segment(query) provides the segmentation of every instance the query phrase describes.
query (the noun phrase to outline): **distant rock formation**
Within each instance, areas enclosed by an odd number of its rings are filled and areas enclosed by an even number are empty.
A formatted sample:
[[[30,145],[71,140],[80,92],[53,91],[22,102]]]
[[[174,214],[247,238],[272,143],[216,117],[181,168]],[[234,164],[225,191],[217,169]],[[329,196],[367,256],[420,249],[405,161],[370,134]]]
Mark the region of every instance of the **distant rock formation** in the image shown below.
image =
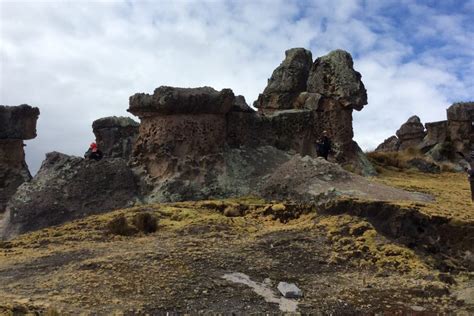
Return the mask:
[[[36,123],[39,116],[39,109],[25,104],[18,106],[0,106],[0,213],[4,212],[8,201],[22,183],[32,179],[25,160],[24,145],[23,140],[32,139],[36,137]]]
[[[419,116],[412,116],[404,123],[396,133],[400,143],[399,150],[403,150],[411,147],[415,147],[419,145],[423,140],[426,134],[424,127],[420,120]]]
[[[474,150],[474,102],[462,102],[460,103],[455,103],[447,109],[447,120],[435,122],[427,123],[423,126],[419,118],[416,116],[411,117],[406,123],[404,123],[396,133],[398,137],[393,136],[386,140],[376,148],[376,151],[394,151],[403,150],[411,147],[418,149],[436,161],[448,160],[457,161],[462,157],[455,155],[458,151],[468,156],[470,151]]]
[[[29,182],[22,185],[8,203],[6,225],[5,231],[0,233],[4,237],[8,237],[34,230],[59,224],[89,215],[133,205],[138,195],[137,185],[133,173],[124,160],[119,158],[104,159],[98,162],[54,152],[48,154],[36,176]]]
[[[92,126],[98,147],[103,153],[105,158],[123,158],[128,160],[131,156],[136,139],[138,135],[139,124],[130,118],[126,117],[118,117],[115,116],[111,117],[107,117],[99,119],[93,122]]]

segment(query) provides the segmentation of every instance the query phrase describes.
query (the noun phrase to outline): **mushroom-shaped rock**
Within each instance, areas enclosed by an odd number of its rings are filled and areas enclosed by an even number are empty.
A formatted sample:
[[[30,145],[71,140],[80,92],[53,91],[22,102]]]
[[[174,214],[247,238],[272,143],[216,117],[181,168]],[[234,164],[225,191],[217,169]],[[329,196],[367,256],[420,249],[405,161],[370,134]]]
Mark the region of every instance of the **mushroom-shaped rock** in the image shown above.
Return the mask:
[[[154,91],[153,95],[141,93],[136,94],[130,97],[129,104],[129,112],[140,117],[152,115],[196,114],[225,114],[229,112],[233,106],[235,97],[231,89],[224,89],[219,92],[210,87],[190,88],[181,88],[165,86],[161,86]]]
[[[25,104],[18,106],[0,106],[0,213],[4,212],[7,202],[17,189],[22,183],[31,179],[31,176],[25,161],[24,144],[22,140],[36,138],[36,124],[39,114],[39,109]]]
[[[312,62],[312,55],[310,51],[303,48],[294,48],[286,51],[285,54],[285,60],[274,70],[272,75],[268,82],[267,86],[254,104],[255,107],[263,109],[270,109],[277,110],[294,108],[293,104],[300,92],[306,91],[306,85]]]
[[[36,123],[40,113],[38,108],[24,104],[17,106],[8,106],[0,105],[0,139],[19,139],[26,140],[36,138]]]
[[[99,119],[93,122],[92,126],[98,147],[103,153],[105,157],[114,158],[120,158],[129,159],[132,153],[133,147],[137,137],[139,129],[139,123],[128,117],[119,117],[113,116]]]
[[[310,72],[307,84],[307,91],[311,93],[317,93],[327,97],[333,98],[337,100],[345,106],[360,110],[367,104],[367,93],[364,85],[361,80],[361,74],[354,70],[352,57],[348,52],[341,50],[335,50],[324,56],[317,58],[313,64]]]
[[[419,117],[415,115],[409,118],[400,128],[396,133],[400,141],[400,150],[406,149],[410,147],[418,147],[421,143],[426,135],[424,127],[421,122]]]

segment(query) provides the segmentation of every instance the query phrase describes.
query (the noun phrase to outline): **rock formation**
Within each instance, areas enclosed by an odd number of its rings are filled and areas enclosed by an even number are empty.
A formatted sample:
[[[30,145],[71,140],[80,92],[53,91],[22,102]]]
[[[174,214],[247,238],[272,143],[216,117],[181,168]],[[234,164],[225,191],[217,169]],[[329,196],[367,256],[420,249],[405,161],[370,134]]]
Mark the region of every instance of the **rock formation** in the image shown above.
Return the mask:
[[[22,185],[8,203],[5,230],[2,235],[6,237],[62,223],[89,215],[124,207],[130,206],[137,200],[137,187],[133,173],[124,160],[119,158],[104,159],[98,162],[54,152],[48,154],[36,176],[29,182]]]
[[[312,55],[310,51],[302,48],[293,48],[285,52],[286,58],[274,71],[268,82],[267,86],[254,104],[255,107],[264,110],[281,110],[294,108],[294,103],[300,93],[306,91],[307,81],[312,63]]]
[[[0,106],[0,213],[4,212],[8,201],[22,183],[32,179],[25,161],[24,145],[23,140],[32,139],[36,137],[36,124],[39,114],[39,109],[26,105],[18,106]]]
[[[464,102],[460,103],[455,103],[447,109],[448,128],[447,132],[449,141],[452,143],[454,150],[467,154],[471,150],[474,145],[474,102]]]
[[[396,133],[400,143],[399,150],[403,150],[412,147],[417,147],[423,140],[426,134],[424,127],[420,120],[419,116],[412,116],[404,123]]]
[[[130,118],[126,117],[107,117],[99,119],[93,122],[92,126],[93,128],[93,132],[96,138],[96,142],[99,148],[103,152],[104,157],[113,158],[123,158],[128,160],[131,156],[136,139],[138,134],[139,124]]]
[[[217,91],[210,87],[190,88],[158,87],[152,95],[141,93],[130,96],[129,112],[139,117],[141,121],[135,141],[137,124],[126,118],[106,118],[95,121],[93,127],[99,147],[104,151],[105,158],[97,162],[55,153],[48,154],[39,172],[31,182],[22,186],[9,203],[5,238],[26,231],[56,224],[86,215],[126,206],[136,201],[147,202],[159,202],[253,195],[259,195],[268,198],[288,198],[317,203],[336,195],[362,196],[366,198],[425,199],[416,195],[370,182],[362,177],[350,173],[338,165],[316,157],[315,144],[325,129],[334,143],[334,153],[330,159],[365,174],[374,174],[374,169],[353,139],[352,110],[361,110],[367,102],[367,95],[359,73],[354,70],[351,56],[343,51],[335,51],[312,62],[310,52],[303,49],[293,49],[286,52],[286,58],[274,72],[267,86],[256,102],[258,112],[250,108],[242,96],[237,96],[229,89]]]
[[[412,147],[420,150],[435,161],[449,160],[453,161],[457,161],[462,157],[455,153],[461,152],[468,157],[470,150],[474,150],[474,102],[462,102],[460,103],[455,103],[447,109],[447,120],[435,122],[426,123],[424,127],[418,117],[414,116],[401,126],[397,133],[398,138],[393,136],[386,140],[376,148],[376,151],[394,151],[403,150]]]
[[[398,138],[396,136],[392,136],[384,140],[384,142],[379,145],[375,150],[375,151],[380,152],[391,152],[398,151],[400,146],[400,142]]]

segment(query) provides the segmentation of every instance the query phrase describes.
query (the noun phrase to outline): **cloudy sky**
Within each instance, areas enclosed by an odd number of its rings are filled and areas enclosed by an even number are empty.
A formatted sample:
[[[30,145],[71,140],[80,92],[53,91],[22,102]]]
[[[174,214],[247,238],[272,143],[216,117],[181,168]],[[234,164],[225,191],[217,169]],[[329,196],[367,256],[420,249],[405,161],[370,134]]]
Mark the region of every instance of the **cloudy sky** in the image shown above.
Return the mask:
[[[410,116],[417,113],[424,122],[445,119],[445,110],[452,102],[474,100],[474,0],[324,0],[302,1],[279,0],[194,1],[174,0],[148,1],[0,1],[0,105],[28,104],[40,107],[41,115],[38,124],[38,138],[27,142],[27,160],[32,172],[36,172],[46,152],[54,150],[81,156],[93,139],[91,124],[97,118],[113,115],[127,115],[128,97],[137,92],[151,92],[160,85],[191,87],[208,85],[217,89],[230,88],[237,94],[244,95],[248,103],[252,103],[263,89],[274,68],[282,61],[286,48],[303,47],[311,50],[314,58],[339,48],[350,52],[368,90],[369,104],[360,112],[354,112],[354,136],[364,150],[371,149],[393,133]]]

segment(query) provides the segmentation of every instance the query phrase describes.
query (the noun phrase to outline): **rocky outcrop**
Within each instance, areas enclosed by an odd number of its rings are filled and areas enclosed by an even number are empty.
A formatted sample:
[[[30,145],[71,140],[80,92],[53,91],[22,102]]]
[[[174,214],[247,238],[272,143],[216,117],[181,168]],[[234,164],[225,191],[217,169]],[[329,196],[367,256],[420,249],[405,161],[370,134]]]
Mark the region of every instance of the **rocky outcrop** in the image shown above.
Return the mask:
[[[473,149],[474,143],[474,102],[463,102],[461,103],[456,103],[452,105],[447,109],[448,127],[448,132],[447,130],[448,137],[453,146],[453,150],[461,152],[467,155]]]
[[[62,223],[89,215],[132,205],[136,199],[138,190],[133,173],[124,160],[119,158],[102,160],[97,162],[55,152],[46,154],[46,158],[37,174],[31,181],[20,186],[15,194],[8,202],[5,228],[3,234],[3,238],[9,238],[18,234]]]
[[[392,152],[397,151],[399,150],[400,144],[399,140],[396,136],[392,136],[384,140],[384,142],[379,145],[375,150],[375,151],[380,152]]]
[[[448,161],[460,162],[461,156],[457,153],[462,153],[468,158],[470,151],[474,150],[474,102],[463,102],[454,104],[447,109],[447,120],[427,123],[425,125],[426,133],[419,118],[414,116],[401,126],[397,133],[398,138],[393,136],[385,141],[377,147],[376,151],[392,151],[403,150],[411,147],[418,149],[429,158],[435,161]],[[397,142],[400,144],[396,150]]]
[[[399,149],[402,150],[412,147],[415,148],[421,144],[426,134],[424,127],[420,120],[419,116],[412,116],[404,123],[396,133],[400,143]]]
[[[36,124],[39,114],[39,109],[26,105],[18,106],[0,106],[0,213],[4,212],[8,201],[22,183],[31,179],[31,176],[25,161],[24,145],[23,140],[31,139],[36,137]]]
[[[264,110],[281,110],[294,108],[294,103],[300,93],[306,91],[308,77],[312,63],[312,56],[311,52],[303,48],[294,48],[286,51],[285,54],[286,58],[274,71],[268,82],[267,86],[254,104],[255,107]]]
[[[361,74],[353,69],[353,61],[351,56],[348,52],[341,50],[336,50],[331,52],[327,55],[316,59],[311,69],[308,80],[307,87],[307,91],[311,93],[317,93],[323,95],[324,97],[333,99],[338,101],[338,103],[345,107],[350,107],[357,110],[361,110],[367,103],[367,95],[365,87],[361,80]]]
[[[99,119],[93,122],[92,126],[98,147],[103,153],[105,158],[123,158],[128,160],[131,156],[136,139],[138,135],[139,124],[130,118],[126,117],[114,117],[107,117]]]

